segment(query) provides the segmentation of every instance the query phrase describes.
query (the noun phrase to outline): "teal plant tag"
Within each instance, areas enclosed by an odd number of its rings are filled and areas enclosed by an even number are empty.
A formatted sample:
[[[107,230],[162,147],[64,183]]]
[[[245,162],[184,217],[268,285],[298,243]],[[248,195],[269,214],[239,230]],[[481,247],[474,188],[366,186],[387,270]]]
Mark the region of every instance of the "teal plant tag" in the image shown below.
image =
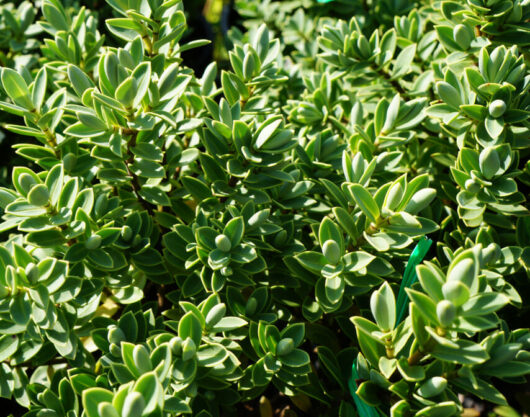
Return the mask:
[[[397,323],[400,323],[403,319],[409,300],[407,295],[405,289],[411,286],[417,279],[416,266],[420,264],[430,248],[433,241],[423,236],[418,242],[411,254],[407,263],[397,299]],[[356,405],[358,413],[360,417],[379,417],[379,413],[375,407],[370,406],[360,399],[356,393],[357,387],[356,381],[358,377],[356,366],[356,360],[354,360],[352,366],[352,371],[351,376],[348,382],[348,387],[351,395]],[[319,2],[330,1],[332,0],[319,0]]]
[[[370,406],[360,399],[356,393],[357,387],[356,381],[358,378],[358,374],[356,368],[356,360],[354,360],[352,366],[352,373],[350,378],[348,382],[348,388],[357,408],[358,413],[360,417],[379,417],[379,413],[375,407]]]
[[[403,320],[409,301],[405,289],[411,287],[417,279],[416,266],[420,264],[430,248],[433,241],[423,236],[418,242],[411,254],[407,263],[397,299],[397,325]]]

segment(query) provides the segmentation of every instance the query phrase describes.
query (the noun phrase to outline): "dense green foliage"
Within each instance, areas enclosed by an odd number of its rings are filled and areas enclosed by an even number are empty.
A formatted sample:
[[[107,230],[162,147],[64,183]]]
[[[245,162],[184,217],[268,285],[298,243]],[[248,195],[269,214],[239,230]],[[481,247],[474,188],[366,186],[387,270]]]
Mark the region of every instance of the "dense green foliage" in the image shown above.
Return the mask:
[[[259,409],[263,417],[286,404],[302,415],[451,417],[464,411],[458,393],[506,406],[506,384],[525,383],[530,366],[530,333],[527,327],[530,267],[530,217],[526,197],[530,189],[529,1],[525,0],[410,1],[406,0],[339,1],[322,4],[312,0],[235,2],[244,25],[229,31],[229,61],[209,64],[200,77],[183,64],[182,53],[206,44],[202,41],[186,41],[186,13],[180,0],[106,0],[108,4],[84,8],[74,1],[45,0],[0,5],[1,119],[18,158],[8,185],[0,189],[3,243],[0,247],[0,395],[28,409],[27,417],[134,417],[247,415]],[[406,289],[402,278],[412,249],[427,236],[435,243],[417,270],[418,282]]]

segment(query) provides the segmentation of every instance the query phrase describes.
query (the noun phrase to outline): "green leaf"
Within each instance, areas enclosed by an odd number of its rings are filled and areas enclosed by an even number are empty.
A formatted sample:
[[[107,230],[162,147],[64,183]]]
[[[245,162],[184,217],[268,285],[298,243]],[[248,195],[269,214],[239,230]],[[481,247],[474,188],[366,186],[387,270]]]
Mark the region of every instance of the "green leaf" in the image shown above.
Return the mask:
[[[345,267],[345,271],[350,272],[356,272],[361,270],[365,268],[373,262],[377,258],[369,253],[362,251],[358,251],[349,253],[343,256],[343,260]]]
[[[399,113],[400,105],[400,98],[399,94],[396,94],[390,103],[387,110],[384,124],[381,132],[390,132],[394,126]]]
[[[364,334],[379,343],[383,343],[374,335],[381,330],[379,328],[376,324],[365,318],[360,316],[355,316],[350,318],[355,326],[357,331]]]
[[[72,178],[66,182],[62,188],[58,202],[58,208],[72,208],[75,202],[77,196],[78,190],[79,185],[78,178]]]
[[[500,136],[504,129],[504,121],[502,117],[496,118],[494,118],[489,115],[487,115],[484,122],[486,130],[491,137],[495,139],[496,138]]]
[[[426,263],[423,265],[418,265],[416,268],[418,279],[426,293],[436,302],[444,299],[444,295],[442,292],[442,287],[445,282],[445,277],[442,271],[435,265],[431,263]]]
[[[294,347],[298,347],[303,341],[305,336],[305,327],[304,323],[295,323],[287,326],[280,334],[281,338],[292,338],[294,345]]]
[[[112,392],[102,388],[96,387],[93,388],[89,388],[83,391],[82,398],[83,406],[88,417],[101,417],[98,411],[98,404],[105,402],[112,402],[114,397]]]
[[[141,36],[145,35],[146,29],[142,24],[132,19],[120,18],[113,18],[111,19],[106,19],[105,23],[110,32],[116,36],[126,41],[132,42],[136,38],[140,35]]]
[[[28,217],[35,217],[40,216],[46,214],[46,208],[34,206],[25,202],[15,201],[7,205],[5,211],[15,216]]]
[[[380,288],[380,289],[372,293],[370,304],[372,313],[379,327],[384,331],[393,330],[396,320],[396,308],[395,297],[389,284],[386,281]]]
[[[333,305],[338,304],[342,298],[344,294],[345,283],[343,278],[339,276],[333,276],[335,277],[326,278],[324,282],[325,290],[325,295],[329,303]]]
[[[486,350],[483,346],[467,340],[455,340],[456,347],[452,347],[445,345],[437,344],[435,348],[430,352],[434,357],[448,362],[457,363],[465,365],[472,365],[484,363],[489,357],[489,356]]]
[[[211,329],[217,332],[230,331],[245,326],[248,322],[244,320],[237,317],[224,317]]]
[[[428,323],[433,323],[438,324],[438,318],[436,312],[436,304],[429,297],[424,294],[413,289],[407,288],[406,291],[411,301],[418,309],[424,318]]]
[[[350,238],[356,240],[358,236],[358,232],[354,221],[352,217],[348,212],[348,211],[341,207],[336,207],[332,209],[332,210],[336,220],[343,229],[343,230],[347,232]],[[346,205],[347,207],[347,202]]]
[[[450,106],[455,109],[459,109],[462,103],[460,94],[454,86],[444,81],[442,81],[436,84],[438,94],[442,100]]]
[[[467,301],[462,307],[462,316],[466,317],[471,316],[486,315],[495,312],[508,304],[509,300],[506,296],[500,293],[491,292],[487,293],[481,293],[474,296]]]
[[[364,214],[373,222],[377,222],[380,215],[380,211],[378,206],[371,194],[362,186],[358,184],[349,184],[347,188],[350,194]]]
[[[136,366],[135,361],[133,357],[133,353],[135,346],[134,344],[128,342],[122,341],[120,345],[121,351],[121,356],[124,363],[129,373],[130,373],[136,377],[139,377],[141,374],[140,370]]]
[[[413,366],[409,365],[406,358],[400,358],[397,364],[399,371],[403,377],[406,381],[415,382],[424,380],[425,376],[425,372],[423,366]]]
[[[48,1],[44,1],[42,5],[42,10],[43,14],[48,22],[57,30],[63,31],[67,31],[70,29],[66,15],[61,3],[57,2]]]
[[[230,105],[232,105],[239,101],[240,97],[240,94],[238,90],[238,79],[236,76],[225,71],[222,71],[221,76],[221,82],[224,94],[226,98]],[[239,80],[240,84],[242,82]]]
[[[118,86],[115,92],[115,98],[124,108],[128,109],[133,107],[136,97],[136,93],[138,86],[136,79],[132,78],[133,77],[128,77]]]
[[[193,197],[199,201],[201,201],[208,198],[212,195],[210,190],[206,184],[202,181],[196,178],[188,176],[182,176],[181,180],[183,184],[186,189]]]
[[[435,189],[431,188],[423,188],[412,195],[410,199],[405,208],[405,212],[413,215],[418,213],[426,208],[435,198],[437,193]]]
[[[162,162],[163,158],[163,154],[160,148],[152,144],[144,142],[140,142],[130,149],[134,154],[140,158],[152,161],[158,162]]]
[[[10,367],[7,364],[3,363],[0,366],[0,397],[10,399],[13,393],[15,385],[15,377]]]
[[[63,179],[64,173],[62,164],[56,164],[48,173],[45,183],[49,191],[50,195],[50,202],[52,206],[56,205],[60,197],[63,185]]]
[[[397,42],[397,38],[395,29],[393,28],[389,30],[382,36],[380,44],[381,52],[380,56],[378,58],[378,64],[382,66],[387,63],[393,58]]]
[[[47,84],[47,76],[46,67],[42,67],[38,72],[33,85],[32,97],[32,101],[37,111],[40,112],[45,96]]]
[[[192,339],[196,346],[200,346],[200,343],[202,335],[202,327],[200,322],[197,318],[192,312],[188,312],[180,319],[178,329],[178,334],[183,340],[189,337]]]
[[[438,404],[425,407],[415,414],[416,417],[450,417],[456,414],[459,410],[456,404],[450,400],[446,402],[438,403]]]
[[[285,365],[293,367],[301,367],[306,365],[310,363],[310,359],[308,354],[304,350],[298,349],[294,349],[290,354],[279,356],[279,360]]]
[[[319,275],[323,267],[328,263],[326,259],[322,254],[317,252],[307,251],[308,252],[303,252],[299,254],[295,255],[295,259],[305,268],[311,272],[315,273],[315,274]]]
[[[150,203],[154,205],[168,206],[172,205],[166,193],[158,186],[144,186],[139,190],[138,194],[145,200]]]
[[[90,78],[80,69],[74,65],[68,65],[68,76],[72,86],[79,97],[82,97],[86,90],[94,87],[94,84]]]
[[[26,237],[27,242],[42,247],[48,247],[59,246],[63,244],[65,240],[62,232],[58,229],[49,229],[46,230],[28,233]]]
[[[280,117],[273,117],[266,120],[260,127],[256,133],[257,137],[255,140],[254,145],[255,149],[259,149],[264,148],[267,143],[273,136],[278,129],[283,123],[283,119]]]
[[[404,76],[410,71],[412,62],[414,58],[416,51],[416,44],[411,44],[403,49],[399,54],[395,60],[391,74],[393,79],[398,79]]]
[[[135,109],[138,107],[144,98],[148,90],[149,85],[151,78],[151,62],[143,62],[135,68],[131,76],[135,81],[136,89],[134,99],[132,105]]]
[[[27,296],[22,293],[15,296],[11,301],[9,306],[11,317],[14,321],[16,323],[22,326],[26,326],[30,319],[32,311],[30,301]]]
[[[76,137],[81,138],[85,138],[96,137],[100,136],[105,133],[105,129],[97,128],[97,129],[91,126],[88,126],[80,122],[71,125],[65,130],[65,134]]]
[[[244,234],[245,227],[244,221],[242,217],[235,217],[228,222],[224,227],[223,234],[227,236],[230,240],[232,248],[238,246],[241,242],[242,238]]]
[[[151,161],[139,158],[135,158],[135,162],[129,166],[132,172],[139,177],[156,179],[160,179],[165,177],[165,171],[162,165],[158,163]]]
[[[472,105],[462,105],[461,104],[460,109],[465,115],[470,117],[475,120],[480,121],[484,120],[487,114],[487,108],[483,106],[475,104],[470,104]]]
[[[143,411],[146,415],[157,412],[159,413],[163,410],[164,404],[164,390],[156,375],[153,371],[149,373],[146,373],[140,377],[134,386],[133,391],[141,394],[144,400],[145,404]]]
[[[457,377],[458,378],[451,379],[451,383],[459,388],[471,393],[484,400],[490,401],[495,404],[504,405],[508,404],[503,394],[497,390],[494,386],[479,378],[476,378],[475,385],[466,379]]]
[[[33,110],[35,106],[31,98],[28,87],[25,81],[19,73],[9,68],[2,68],[1,77],[2,84],[6,92],[15,104],[27,110]]]
[[[344,249],[343,235],[339,228],[329,217],[325,217],[320,224],[318,236],[321,247],[323,248],[326,242],[330,240],[338,244],[340,254],[341,256]]]
[[[136,345],[134,348],[132,353],[134,364],[141,374],[144,374],[152,370],[152,365],[151,361],[149,357],[149,353],[146,347],[142,345]]]
[[[255,386],[264,386],[268,384],[272,378],[273,372],[267,371],[264,365],[266,358],[262,358],[256,362],[252,367],[251,376],[252,374],[252,381]]]
[[[98,407],[98,411],[101,417],[119,417],[118,413],[111,403],[107,402],[102,402]]]
[[[129,311],[121,316],[118,322],[118,326],[124,333],[126,337],[126,340],[133,342],[137,340],[138,332],[138,324],[132,312]]]
[[[201,346],[197,353],[197,358],[200,366],[210,367],[214,367],[222,364],[224,360],[229,356],[228,352],[222,345],[216,344],[209,345],[205,345]]]
[[[331,350],[325,346],[319,346],[317,351],[319,360],[323,364],[325,368],[332,376],[338,384],[344,387],[344,383],[340,366],[335,354]]]
[[[18,348],[19,344],[19,338],[14,335],[2,335],[0,338],[0,361],[2,362],[8,359],[13,355],[14,355]]]
[[[381,393],[379,388],[374,382],[370,381],[363,381],[359,386],[356,392],[355,392],[362,401],[366,404],[370,406],[374,407],[378,406],[381,402]]]
[[[100,268],[104,270],[112,270],[114,265],[113,260],[109,253],[102,249],[99,248],[88,251],[87,257],[92,263],[95,267]]]

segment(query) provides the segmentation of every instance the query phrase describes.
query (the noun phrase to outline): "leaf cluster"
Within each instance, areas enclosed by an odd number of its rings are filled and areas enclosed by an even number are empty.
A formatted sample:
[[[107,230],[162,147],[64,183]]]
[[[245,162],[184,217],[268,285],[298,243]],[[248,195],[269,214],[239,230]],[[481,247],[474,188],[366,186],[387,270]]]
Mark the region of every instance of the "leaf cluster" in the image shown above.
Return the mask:
[[[230,29],[227,62],[211,62],[200,77],[184,64],[182,54],[209,42],[185,40],[187,11],[180,0],[107,0],[111,16],[61,0],[42,0],[38,9],[28,2],[0,4],[0,108],[6,134],[21,138],[12,148],[25,163],[13,167],[9,184],[0,188],[2,244],[0,248],[0,395],[28,409],[26,416],[92,417],[240,416],[248,407],[272,417],[271,400],[288,397],[290,408],[313,416],[459,416],[465,409],[458,394],[471,395],[504,407],[513,399],[498,382],[524,383],[530,371],[530,332],[523,318],[528,312],[530,265],[530,143],[529,2],[521,0],[319,2],[311,0],[235,2],[246,30]],[[402,278],[411,252],[427,237],[435,242],[425,261],[416,267],[417,281]]]

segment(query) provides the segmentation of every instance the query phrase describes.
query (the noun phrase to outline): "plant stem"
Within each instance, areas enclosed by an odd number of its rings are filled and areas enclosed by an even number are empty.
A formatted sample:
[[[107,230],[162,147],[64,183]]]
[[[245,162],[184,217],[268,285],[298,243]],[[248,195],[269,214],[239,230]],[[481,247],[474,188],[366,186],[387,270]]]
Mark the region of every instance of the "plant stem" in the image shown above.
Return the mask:
[[[430,338],[425,345],[423,349],[424,350],[419,349],[414,352],[407,360],[410,367],[418,364],[426,355],[428,355],[431,350],[435,347],[436,343],[434,339]]]

